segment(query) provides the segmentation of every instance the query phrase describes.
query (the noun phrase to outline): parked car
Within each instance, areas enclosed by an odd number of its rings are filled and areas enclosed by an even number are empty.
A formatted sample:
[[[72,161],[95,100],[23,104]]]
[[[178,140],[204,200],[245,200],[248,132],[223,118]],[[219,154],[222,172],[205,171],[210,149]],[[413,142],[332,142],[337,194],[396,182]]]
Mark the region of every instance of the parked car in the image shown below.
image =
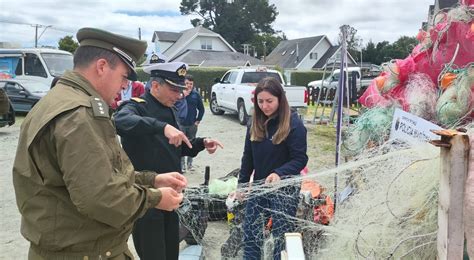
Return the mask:
[[[62,75],[66,70],[71,70],[73,67],[73,55],[69,52],[60,50],[43,48],[10,49],[0,49],[0,74],[6,74],[17,79],[30,79],[39,81],[43,81],[47,84],[51,84],[54,77]]]
[[[210,104],[210,110],[215,115],[222,115],[224,112],[237,113],[240,124],[245,125],[252,114],[254,109],[254,102],[253,100],[255,87],[260,80],[266,77],[273,77],[282,83],[289,104],[292,109],[302,108],[307,106],[306,102],[308,97],[306,87],[300,86],[290,86],[286,85],[282,76],[278,71],[260,67],[258,68],[246,68],[234,69],[227,71],[221,79],[217,78],[216,83],[212,86]]]
[[[15,122],[15,112],[11,103],[6,93],[3,88],[0,88],[0,127],[9,126],[13,125]]]
[[[11,102],[13,107],[16,112],[29,112],[34,105],[49,91],[50,87],[51,86],[42,81],[38,81],[29,79],[2,79],[0,82],[0,88],[3,88],[7,94]]]

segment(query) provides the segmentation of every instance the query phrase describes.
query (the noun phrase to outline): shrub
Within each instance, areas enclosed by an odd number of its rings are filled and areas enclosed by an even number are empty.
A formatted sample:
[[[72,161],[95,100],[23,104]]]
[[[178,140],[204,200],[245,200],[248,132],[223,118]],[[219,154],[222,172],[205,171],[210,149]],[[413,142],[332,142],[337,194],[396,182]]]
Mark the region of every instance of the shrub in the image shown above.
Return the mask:
[[[188,73],[192,75],[194,79],[194,84],[195,88],[199,91],[202,96],[204,101],[209,100],[209,95],[212,85],[216,82],[214,82],[216,78],[221,78],[227,70],[231,68],[219,67],[189,67]],[[149,75],[144,72],[142,67],[136,69],[139,82],[140,81],[145,82],[149,80]]]
[[[304,72],[296,71],[291,73],[291,79],[292,85],[302,86],[306,86],[309,82],[322,79],[323,73],[324,72],[314,71],[306,71]]]
[[[194,85],[199,91],[205,101],[210,100],[210,95],[211,89],[213,84],[215,84],[215,79],[218,78],[220,79],[230,68],[220,67],[190,67],[188,71],[194,78]]]

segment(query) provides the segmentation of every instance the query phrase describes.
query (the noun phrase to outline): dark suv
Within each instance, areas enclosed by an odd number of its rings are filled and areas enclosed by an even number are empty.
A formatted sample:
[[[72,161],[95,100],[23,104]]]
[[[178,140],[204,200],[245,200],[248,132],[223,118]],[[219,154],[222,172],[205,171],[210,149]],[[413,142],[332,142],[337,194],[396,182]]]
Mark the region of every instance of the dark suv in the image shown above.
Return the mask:
[[[0,88],[0,127],[3,127],[8,125],[10,126],[14,124],[15,122],[15,112],[11,103],[8,97],[3,88]]]

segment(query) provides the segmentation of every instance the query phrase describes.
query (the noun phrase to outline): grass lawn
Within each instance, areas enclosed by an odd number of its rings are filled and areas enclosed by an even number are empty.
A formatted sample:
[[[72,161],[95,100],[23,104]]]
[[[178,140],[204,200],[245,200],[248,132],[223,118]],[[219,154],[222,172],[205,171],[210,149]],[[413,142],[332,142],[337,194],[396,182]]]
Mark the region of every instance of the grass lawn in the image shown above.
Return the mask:
[[[323,124],[305,123],[308,131],[307,135],[308,149],[307,153],[309,158],[308,167],[311,172],[334,167],[335,157],[336,129],[333,123],[327,124]],[[315,110],[315,106],[309,106],[304,116],[306,122],[312,122]],[[324,116],[329,116],[331,109],[326,107],[324,112]],[[322,108],[318,108],[318,115],[322,114]]]
[[[335,128],[336,119],[335,117],[334,122],[326,123],[321,123],[319,118],[314,121],[317,123],[312,123],[315,112],[315,106],[308,106],[305,113],[303,113],[308,131],[308,152],[309,160],[308,167],[313,170],[333,168],[335,164],[336,136],[336,126]],[[316,114],[318,117],[323,117],[327,121],[331,112],[331,107],[326,107],[323,115],[323,109],[320,105]],[[354,106],[349,109],[344,108],[344,115],[348,114],[352,117],[357,116],[359,112],[356,106]],[[345,128],[348,126],[342,126]],[[343,121],[347,122],[346,119]]]

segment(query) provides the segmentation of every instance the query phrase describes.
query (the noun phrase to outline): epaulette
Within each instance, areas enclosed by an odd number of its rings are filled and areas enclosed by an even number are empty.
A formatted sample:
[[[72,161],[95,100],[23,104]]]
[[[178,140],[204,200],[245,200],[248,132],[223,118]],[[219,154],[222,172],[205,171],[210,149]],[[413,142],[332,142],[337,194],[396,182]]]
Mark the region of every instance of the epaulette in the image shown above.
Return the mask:
[[[143,99],[138,97],[133,97],[130,99],[138,103],[146,103],[146,100]]]
[[[91,100],[91,104],[93,111],[94,117],[107,118],[109,118],[109,111],[108,105],[105,104],[100,98],[96,97],[92,97]]]

